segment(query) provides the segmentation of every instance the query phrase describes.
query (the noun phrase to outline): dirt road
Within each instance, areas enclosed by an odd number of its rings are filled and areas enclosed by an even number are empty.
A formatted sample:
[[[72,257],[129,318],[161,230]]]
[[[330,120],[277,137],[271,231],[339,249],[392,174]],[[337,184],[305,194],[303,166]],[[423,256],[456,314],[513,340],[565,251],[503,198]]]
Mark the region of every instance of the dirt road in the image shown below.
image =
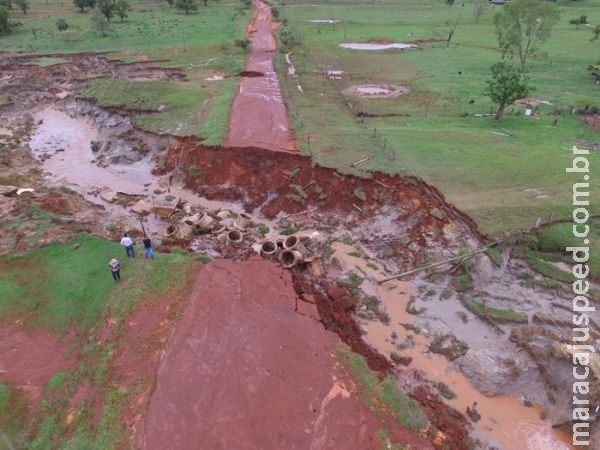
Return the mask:
[[[386,426],[356,399],[343,375],[336,371],[334,354],[343,348],[336,335],[328,331],[315,319],[296,310],[296,299],[290,274],[273,263],[260,260],[240,262],[217,260],[202,269],[159,370],[156,389],[150,402],[144,433],[144,448],[149,450],[176,449],[362,449],[381,448],[377,430]],[[392,425],[392,437],[420,449],[434,448],[429,444]]]
[[[229,132],[225,143],[225,147],[257,147],[277,151],[298,152],[298,147],[294,134],[289,126],[288,111],[282,99],[277,74],[274,69],[273,62],[273,57],[276,50],[276,41],[273,35],[271,20],[271,7],[258,0],[254,0],[255,16],[248,29],[247,36],[251,43],[252,51],[246,63],[246,68],[241,80],[230,117]]]

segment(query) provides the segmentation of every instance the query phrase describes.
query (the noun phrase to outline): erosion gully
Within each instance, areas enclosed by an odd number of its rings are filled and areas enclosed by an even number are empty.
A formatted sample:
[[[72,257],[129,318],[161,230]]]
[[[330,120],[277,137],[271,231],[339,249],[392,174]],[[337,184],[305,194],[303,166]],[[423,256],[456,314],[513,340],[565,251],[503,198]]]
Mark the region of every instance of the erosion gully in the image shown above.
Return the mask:
[[[165,192],[205,210],[229,209],[235,211],[244,211],[244,203],[233,196],[230,201],[193,191],[173,178],[171,173],[156,175],[158,148],[131,158],[132,143],[124,138],[122,143],[113,144],[110,149],[94,152],[90,146],[90,142],[101,141],[108,128],[114,136],[118,130],[132,131],[128,117],[105,113],[85,102],[67,99],[33,111],[35,126],[29,145],[35,156],[42,162],[47,183],[68,187],[78,192],[89,201],[104,206],[107,221],[118,220],[126,227],[136,227],[140,218],[118,204],[107,202],[101,196],[102,192],[116,191],[151,200]],[[430,338],[415,334],[412,347],[403,350],[403,355],[412,357],[411,367],[423,372],[428,379],[444,381],[458,396],[446,402],[462,413],[476,401],[482,419],[472,424],[474,436],[490,445],[506,449],[571,449],[570,437],[550,428],[550,422],[540,420],[541,408],[524,406],[519,398],[511,396],[486,397],[474,389],[467,378],[451,366],[444,357],[429,353]],[[255,1],[258,17],[250,29],[250,37],[257,52],[251,55],[234,106],[226,145],[236,148],[263,148],[297,154],[298,149],[288,126],[287,113],[281,99],[272,65],[274,46],[269,8],[261,2]],[[361,320],[365,341],[382,354],[388,355],[395,350],[390,334],[407,335],[399,325],[413,323],[405,308],[413,289],[412,283],[395,281],[393,288],[386,284],[362,287],[378,297],[390,318],[388,326],[376,320]],[[371,279],[381,278],[381,274],[363,261],[349,256],[355,248],[338,242],[333,246],[334,256],[339,261],[341,274],[358,268]],[[383,231],[392,234],[402,230],[402,225],[389,219],[392,213],[381,209],[367,221],[389,229]],[[150,234],[160,237],[169,224],[150,214],[145,221]],[[253,212],[260,214],[274,197],[266,195],[263,202],[255,205]],[[260,220],[275,229],[278,215],[269,213]],[[359,223],[354,228],[348,227],[352,233],[368,236],[366,225]],[[355,179],[342,177],[340,183],[346,183],[345,190],[353,192]],[[312,214],[326,213],[325,206],[307,205]],[[326,236],[329,232],[343,238],[343,231],[320,230],[311,232]],[[250,117],[261,117],[264,126],[243,122]],[[267,111],[269,115],[256,114],[257,105]],[[371,235],[383,230],[370,229]],[[286,165],[293,166],[295,158]]]

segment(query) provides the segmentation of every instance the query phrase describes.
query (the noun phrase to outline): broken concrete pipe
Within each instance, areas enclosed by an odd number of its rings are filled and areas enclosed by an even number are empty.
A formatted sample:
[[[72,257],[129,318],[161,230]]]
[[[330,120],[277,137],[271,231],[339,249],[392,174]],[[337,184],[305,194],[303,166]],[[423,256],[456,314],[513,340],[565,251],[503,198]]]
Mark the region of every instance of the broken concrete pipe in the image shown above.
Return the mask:
[[[300,252],[303,256],[306,254],[306,250],[305,246],[301,243],[298,237],[294,235],[290,235],[283,241],[283,245],[284,249],[289,250],[294,250]]]
[[[176,232],[177,231],[177,227],[176,226],[171,224],[171,225],[168,226],[165,231],[165,236],[169,237],[173,236]]]
[[[184,239],[191,237],[194,232],[194,226],[186,220],[185,219],[181,221],[181,222],[177,228],[178,236],[179,238]]]
[[[227,233],[227,243],[231,244],[236,245],[240,244],[243,240],[243,236],[241,232],[238,230],[232,230]]]
[[[202,230],[210,230],[212,224],[214,220],[212,217],[205,213],[202,213],[197,222],[197,226]]]
[[[252,223],[251,218],[247,215],[241,212],[234,222],[234,227],[241,231],[243,231],[247,229]]]
[[[276,255],[278,251],[279,250],[276,242],[269,240],[267,240],[262,243],[260,252],[263,257],[266,258],[270,258]]]
[[[231,211],[226,209],[221,209],[216,215],[219,220],[222,220],[227,219],[232,217],[233,215]]]
[[[191,225],[197,225],[200,218],[200,217],[203,213],[197,212],[193,214],[185,217],[182,220]]]
[[[288,269],[302,263],[304,259],[302,253],[296,250],[285,249],[281,252],[280,256],[280,260],[282,263],[284,268]]]

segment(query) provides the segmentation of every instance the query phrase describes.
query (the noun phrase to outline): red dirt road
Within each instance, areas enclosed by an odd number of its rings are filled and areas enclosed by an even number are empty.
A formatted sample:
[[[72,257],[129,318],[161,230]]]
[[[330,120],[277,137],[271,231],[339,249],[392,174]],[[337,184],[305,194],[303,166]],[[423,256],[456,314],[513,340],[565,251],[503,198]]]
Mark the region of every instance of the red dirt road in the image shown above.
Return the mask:
[[[155,391],[152,396],[146,418],[143,448],[148,450],[207,449],[360,449],[381,448],[376,431],[384,426],[359,401],[352,397],[346,383],[336,377],[333,342],[343,346],[335,334],[325,330],[322,324],[307,315],[296,312],[296,299],[290,274],[271,262],[255,259],[242,262],[217,260],[205,267],[199,276],[159,369]],[[391,437],[422,449],[433,448],[429,444],[392,425]]]
[[[229,126],[229,130],[224,147],[256,147],[275,151],[298,152],[298,148],[294,134],[289,128],[288,111],[282,99],[277,75],[273,65],[273,56],[276,50],[276,41],[273,35],[271,20],[271,7],[259,0],[254,0],[255,16],[248,29],[247,36],[251,43],[252,51],[246,64],[245,74],[241,79],[238,92],[234,101]]]

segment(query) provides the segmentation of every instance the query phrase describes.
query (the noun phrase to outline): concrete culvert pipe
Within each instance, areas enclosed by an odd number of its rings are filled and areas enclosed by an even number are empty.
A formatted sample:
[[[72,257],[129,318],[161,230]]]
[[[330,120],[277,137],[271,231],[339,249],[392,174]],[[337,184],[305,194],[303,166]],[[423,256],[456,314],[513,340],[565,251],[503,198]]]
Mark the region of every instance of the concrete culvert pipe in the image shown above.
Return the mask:
[[[290,250],[294,250],[300,252],[303,256],[306,252],[306,249],[302,243],[300,241],[297,236],[293,235],[289,235],[283,242],[283,245],[284,249]]]
[[[212,217],[205,213],[203,213],[199,218],[197,222],[197,223],[200,228],[205,230],[210,229],[210,227],[214,220]]]
[[[273,241],[267,240],[262,243],[261,248],[261,255],[266,258],[274,256],[277,253],[278,249],[277,243]]]
[[[178,228],[174,225],[170,225],[166,228],[165,232],[165,236],[172,236],[176,233],[177,229]]]
[[[232,213],[230,210],[222,209],[216,215],[219,220],[228,219],[226,218],[231,218],[233,214]]]
[[[197,224],[201,215],[201,213],[197,212],[185,218],[186,222],[190,224]]]
[[[250,226],[252,222],[250,217],[247,215],[243,213],[241,213],[237,218],[234,223],[234,226],[239,230],[245,230]]]
[[[243,241],[243,237],[241,232],[237,230],[232,230],[227,233],[227,242],[235,245],[239,244]]]
[[[303,262],[303,257],[301,253],[295,250],[284,250],[280,255],[280,259],[284,267],[284,268],[288,269],[293,267]]]
[[[194,228],[193,226],[188,224],[184,221],[184,222],[180,223],[178,227],[177,228],[179,238],[186,239],[192,236],[194,232]]]

